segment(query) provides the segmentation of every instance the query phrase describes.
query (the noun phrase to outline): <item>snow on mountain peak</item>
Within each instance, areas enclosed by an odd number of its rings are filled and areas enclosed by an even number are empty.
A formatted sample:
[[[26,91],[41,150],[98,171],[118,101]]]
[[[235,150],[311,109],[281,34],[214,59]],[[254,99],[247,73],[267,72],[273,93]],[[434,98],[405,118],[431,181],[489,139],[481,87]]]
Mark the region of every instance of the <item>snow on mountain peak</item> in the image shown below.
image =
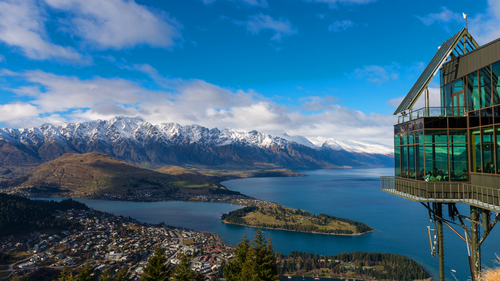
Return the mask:
[[[132,142],[144,147],[147,143],[160,142],[169,145],[173,144],[194,143],[205,146],[222,146],[236,144],[241,144],[260,147],[269,147],[275,145],[281,147],[286,147],[292,144],[304,146],[315,150],[326,149],[337,151],[344,150],[357,153],[384,154],[388,155],[393,153],[392,149],[383,145],[365,143],[357,141],[339,141],[320,137],[311,139],[301,136],[291,136],[285,133],[280,133],[271,135],[266,133],[253,130],[248,132],[227,128],[221,130],[217,128],[209,129],[196,124],[183,126],[176,123],[163,123],[156,125],[151,124],[140,117],[125,117],[119,116],[108,120],[96,120],[87,122],[58,125],[45,124],[37,128],[23,129],[0,129],[0,139],[13,143],[41,146],[45,142],[56,142],[62,146],[77,145],[82,143],[93,142],[98,140],[109,144],[117,142]]]

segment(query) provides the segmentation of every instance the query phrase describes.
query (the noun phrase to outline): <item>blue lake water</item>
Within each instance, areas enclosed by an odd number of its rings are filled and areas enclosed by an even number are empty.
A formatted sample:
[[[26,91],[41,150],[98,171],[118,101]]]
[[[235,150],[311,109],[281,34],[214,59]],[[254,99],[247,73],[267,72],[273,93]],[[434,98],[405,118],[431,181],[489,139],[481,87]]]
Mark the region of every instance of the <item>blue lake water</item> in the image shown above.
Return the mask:
[[[351,251],[388,252],[407,255],[426,267],[432,276],[437,276],[438,260],[430,255],[429,245],[426,228],[430,223],[427,210],[420,204],[391,195],[380,191],[379,176],[393,175],[393,168],[382,168],[378,169],[327,169],[298,171],[310,175],[306,177],[280,178],[256,178],[227,181],[222,183],[228,188],[262,200],[272,201],[288,207],[299,208],[316,214],[321,213],[357,220],[367,224],[377,231],[363,236],[339,236],[303,233],[275,230],[264,230],[265,234],[270,236],[275,250],[286,254],[294,250],[328,255]],[[255,228],[225,224],[220,221],[221,214],[240,208],[240,206],[222,203],[164,202],[145,203],[80,199],[78,200],[96,209],[113,213],[119,215],[130,216],[141,221],[153,223],[164,222],[171,225],[218,233],[226,243],[236,245],[245,234],[250,237],[254,236]],[[445,227],[445,262],[447,279],[454,280],[450,273],[452,268],[457,271],[456,276],[459,280],[466,281],[469,275],[466,244]],[[484,266],[494,267],[495,253],[500,253],[500,229],[496,228],[483,244],[482,260]],[[468,205],[459,204],[459,210],[463,212],[468,209]]]

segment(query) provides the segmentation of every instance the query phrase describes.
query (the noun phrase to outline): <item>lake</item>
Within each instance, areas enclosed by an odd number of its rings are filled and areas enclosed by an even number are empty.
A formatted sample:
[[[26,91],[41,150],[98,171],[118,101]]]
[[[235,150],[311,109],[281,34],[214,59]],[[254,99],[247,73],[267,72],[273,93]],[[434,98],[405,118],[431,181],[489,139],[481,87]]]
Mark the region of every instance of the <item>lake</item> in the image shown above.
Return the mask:
[[[265,236],[270,235],[275,250],[286,254],[293,250],[328,255],[351,251],[388,252],[406,255],[414,259],[425,267],[433,276],[437,276],[438,268],[438,259],[431,256],[426,228],[430,223],[427,210],[420,204],[381,192],[379,176],[393,175],[394,168],[380,168],[378,169],[337,169],[303,170],[297,171],[309,175],[308,177],[277,178],[253,178],[227,181],[222,184],[231,189],[259,199],[276,202],[287,207],[298,208],[317,214],[322,213],[364,222],[377,231],[361,236],[342,236],[315,234],[265,229]],[[161,202],[131,202],[79,199],[78,200],[96,209],[113,213],[117,215],[130,216],[141,221],[152,223],[164,222],[170,225],[218,233],[224,242],[235,245],[245,235],[253,237],[255,228],[225,224],[220,221],[221,215],[241,207],[225,203]],[[466,281],[470,274],[468,269],[467,252],[464,242],[445,227],[444,237],[446,273],[447,279],[454,280],[450,269],[457,270],[456,277],[460,280]],[[499,229],[495,228],[482,246],[482,256],[483,266],[494,267],[495,253],[500,253]],[[468,210],[468,205],[458,204],[461,212]]]

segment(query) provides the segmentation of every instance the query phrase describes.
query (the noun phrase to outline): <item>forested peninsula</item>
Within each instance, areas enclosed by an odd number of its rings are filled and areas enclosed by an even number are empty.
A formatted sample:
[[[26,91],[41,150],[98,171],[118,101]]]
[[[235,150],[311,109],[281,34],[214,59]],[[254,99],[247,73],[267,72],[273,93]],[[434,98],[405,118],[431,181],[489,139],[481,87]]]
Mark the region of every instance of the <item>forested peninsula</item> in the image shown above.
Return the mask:
[[[401,255],[388,253],[368,252],[360,252],[340,253],[336,255],[323,256],[318,254],[293,251],[287,256],[280,253],[276,253],[279,276],[301,276],[312,277],[335,278],[354,278],[357,280],[399,280],[405,281],[430,279],[430,276],[423,267],[413,260],[405,256]]]
[[[317,215],[298,209],[287,208],[277,204],[271,204],[267,206],[250,206],[236,210],[222,216],[222,221],[226,223],[243,225],[263,228],[287,230],[291,231],[341,235],[362,235],[374,230],[364,223],[348,219],[336,217],[324,214]]]

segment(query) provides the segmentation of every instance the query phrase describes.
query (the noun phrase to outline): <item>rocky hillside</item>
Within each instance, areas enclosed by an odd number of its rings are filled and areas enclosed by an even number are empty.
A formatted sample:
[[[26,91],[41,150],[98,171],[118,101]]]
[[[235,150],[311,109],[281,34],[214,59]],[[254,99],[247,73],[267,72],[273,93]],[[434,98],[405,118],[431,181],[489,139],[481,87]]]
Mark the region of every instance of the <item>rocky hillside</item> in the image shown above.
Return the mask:
[[[196,125],[184,126],[173,123],[154,125],[140,118],[117,117],[106,121],[101,120],[57,126],[46,124],[39,127],[24,129],[0,128],[0,176],[20,167],[32,167],[54,159],[66,153],[80,153],[99,152],[142,167],[158,168],[167,165],[190,165],[228,167],[291,168],[289,169],[306,168],[370,167],[393,166],[393,156],[388,148],[371,147],[365,149],[357,143],[346,144],[330,140],[319,146],[310,145],[256,131],[245,132],[228,129],[220,130],[216,128],[210,129]]]

